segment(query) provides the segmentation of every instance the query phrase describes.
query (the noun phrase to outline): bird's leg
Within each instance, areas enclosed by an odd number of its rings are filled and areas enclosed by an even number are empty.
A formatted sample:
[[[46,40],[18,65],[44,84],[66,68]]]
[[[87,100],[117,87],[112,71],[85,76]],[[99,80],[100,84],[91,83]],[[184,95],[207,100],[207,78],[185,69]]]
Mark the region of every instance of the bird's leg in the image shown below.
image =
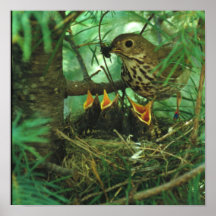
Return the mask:
[[[181,94],[179,91],[177,94],[177,108],[175,113],[173,119],[176,120],[179,118],[180,112],[179,114],[179,109],[181,102],[182,96],[181,98]]]
[[[128,97],[128,99],[132,106],[137,116],[140,120],[141,121],[148,125],[150,125],[151,121],[151,111],[153,103],[154,100],[150,101],[145,105],[141,105],[136,103],[133,101]]]

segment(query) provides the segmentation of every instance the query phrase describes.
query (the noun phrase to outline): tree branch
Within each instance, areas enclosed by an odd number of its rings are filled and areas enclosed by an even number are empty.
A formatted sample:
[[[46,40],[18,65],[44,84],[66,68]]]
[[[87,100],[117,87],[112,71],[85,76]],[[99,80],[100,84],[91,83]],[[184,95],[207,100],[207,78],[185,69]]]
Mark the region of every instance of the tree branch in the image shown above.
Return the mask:
[[[199,117],[201,109],[202,99],[202,94],[203,88],[205,81],[205,57],[203,57],[203,63],[201,71],[199,85],[197,98],[196,102],[195,113],[194,124],[194,128],[191,135],[191,141],[193,145],[195,145],[197,140],[198,131],[199,127]],[[199,36],[203,42],[205,42],[205,21],[201,19],[200,18],[198,25],[199,29],[201,29]],[[201,49],[204,53],[205,51],[205,43],[202,44],[204,45],[201,45]]]
[[[111,83],[103,83],[105,82],[100,83],[96,83],[92,81],[74,81],[66,80],[66,93],[65,98],[69,96],[74,96],[83,95],[87,94],[87,91],[90,90],[93,95],[96,94],[100,95],[103,94],[104,89],[106,89],[107,93],[113,92],[113,87]],[[123,81],[119,80],[114,82],[117,89],[118,90],[124,90],[126,87]]]
[[[194,144],[196,144],[197,137],[199,126],[199,117],[201,109],[202,97],[202,92],[204,83],[205,75],[205,64],[203,64],[201,71],[199,85],[198,93],[197,98],[195,110],[194,127],[194,128],[191,135],[191,142]]]
[[[89,75],[83,59],[73,39],[73,36],[70,30],[70,36],[65,36],[65,40],[69,42],[71,46],[71,47],[75,53],[78,61],[80,65],[81,71],[82,69],[83,79],[86,80],[90,80],[90,76]]]
[[[201,164],[201,165],[188,172],[181,176],[169,182],[159,186],[143,191],[136,193],[132,198],[132,200],[142,200],[144,199],[168,190],[172,188],[180,185],[186,182],[187,182],[194,177],[205,170],[205,164]],[[121,198],[111,203],[114,204],[125,204],[127,200],[127,198]],[[104,204],[106,204],[105,202]]]
[[[56,173],[57,174],[64,176],[74,175],[72,174],[74,174],[73,169],[65,168],[53,163],[48,162],[44,162],[43,164],[42,162],[42,166],[48,170]]]
[[[82,47],[92,45],[96,45],[100,43],[98,42],[89,42],[87,43],[76,45],[77,50],[78,49]]]
[[[71,22],[75,21],[77,17],[83,13],[85,11],[74,11],[76,12],[72,12],[67,15],[64,20],[55,26],[54,30],[59,30],[57,29],[61,28],[64,24],[65,26]]]

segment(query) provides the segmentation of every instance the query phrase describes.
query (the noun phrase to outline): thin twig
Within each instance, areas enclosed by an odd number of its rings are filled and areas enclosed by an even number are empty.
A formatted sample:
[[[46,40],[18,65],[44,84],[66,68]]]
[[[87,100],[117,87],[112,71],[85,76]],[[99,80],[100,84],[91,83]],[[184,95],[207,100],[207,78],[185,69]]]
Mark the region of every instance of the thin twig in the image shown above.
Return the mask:
[[[86,151],[91,154],[99,158],[101,157],[94,152],[90,150],[88,146],[84,145],[80,142],[78,142],[72,139],[65,134],[61,131],[57,129],[55,130],[57,134],[58,135],[62,137],[72,143]]]
[[[102,66],[100,66],[101,68],[104,72],[109,82],[112,84],[111,78],[110,77],[108,73],[104,67],[105,66],[100,65]],[[114,89],[113,88],[113,90],[114,90]]]
[[[89,144],[82,139],[77,136],[75,136],[76,139],[82,143],[87,146],[89,146]],[[98,152],[96,148],[94,146],[90,146],[91,149],[99,154],[101,153],[99,152]]]
[[[140,35],[142,35],[150,21],[154,16],[154,13],[152,13],[148,19],[148,20],[145,24],[143,28],[140,33]]]
[[[56,173],[57,174],[61,174],[59,175],[66,176],[73,175],[74,173],[73,169],[69,168],[65,168],[60,166],[53,163],[48,162],[44,162],[43,164],[42,162],[42,166],[46,168],[48,170]]]
[[[75,53],[78,61],[80,65],[81,71],[82,69],[83,79],[86,80],[90,80],[90,76],[89,75],[83,59],[79,51],[76,46],[75,42],[73,38],[72,32],[70,30],[69,32],[70,36],[66,36],[65,39],[70,43],[71,47]]]
[[[103,183],[103,181],[102,181],[100,176],[97,170],[96,163],[94,159],[93,158],[92,156],[91,165],[91,166],[93,173],[95,176],[100,185],[102,190],[103,190],[107,203],[109,199]]]
[[[105,65],[106,70],[109,78],[108,79],[111,83],[116,94],[117,94],[117,89],[116,91],[115,83],[113,82],[111,74],[107,65],[107,63],[104,55],[103,54],[103,58]],[[100,19],[99,24],[99,30],[98,34],[99,32],[99,37],[100,47],[102,47],[102,43],[101,32],[101,24],[104,17],[109,11],[105,11],[107,12],[103,13]]]
[[[115,129],[112,131],[115,132],[121,140],[128,148],[134,155],[134,152],[136,151],[134,151],[128,143],[129,142],[126,142],[120,133]]]
[[[201,109],[202,97],[202,92],[204,83],[205,75],[205,64],[203,64],[200,76],[199,86],[197,98],[195,110],[194,127],[194,128],[191,135],[191,142],[195,145],[197,140],[197,136],[199,127],[199,117]]]
[[[92,147],[88,145],[87,146],[85,142],[84,144],[82,140],[82,142],[74,140],[69,137],[61,131],[59,129],[55,129],[55,130],[57,134],[58,135],[72,143],[82,149],[86,151],[92,155],[93,155],[98,158],[101,159],[101,156],[103,156],[105,161],[110,164],[112,164],[112,166],[117,167],[114,163],[109,160],[105,158],[105,156],[102,152],[98,153],[98,152],[96,153],[93,147]],[[119,169],[123,170],[125,169],[119,166],[118,167]],[[78,139],[78,137],[75,138]]]
[[[181,138],[186,136],[188,134],[193,130],[193,127],[191,128],[185,132],[185,133],[180,136],[176,138],[174,138],[176,139],[172,141],[166,145],[163,149],[164,150],[165,150],[172,144],[176,142],[176,140],[182,139]]]
[[[101,27],[102,21],[104,17],[109,11],[107,11],[103,13],[100,19],[99,24],[99,30],[98,28],[99,38],[100,46],[102,46],[101,32]]]
[[[85,11],[74,11],[76,12],[72,12],[67,15],[64,20],[55,26],[54,30],[56,30],[60,28],[64,25],[66,25],[71,22],[75,21],[77,17],[83,13]]]
[[[125,185],[128,184],[129,180],[126,180],[122,182],[110,187],[106,189],[106,192],[109,192],[117,188],[120,188]],[[98,192],[95,192],[91,194],[86,195],[86,196],[81,199],[82,202],[91,198],[99,195],[103,193],[102,191]],[[156,178],[159,176],[154,176],[156,177],[152,177],[142,178],[138,180],[133,180],[133,183],[139,183],[137,184],[150,180],[151,178],[151,180]],[[176,172],[179,168],[178,169],[174,169],[166,172],[167,173],[162,173],[158,175],[160,176],[167,176]]]
[[[169,182],[159,186],[143,191],[139,192],[132,196],[133,200],[142,200],[149,197],[156,195],[164,191],[166,191],[172,188],[180,185],[187,182],[191,179],[197,175],[201,173],[205,170],[205,166],[206,165],[202,164],[201,165],[188,172],[177,178]],[[125,204],[127,200],[127,198],[125,197],[112,202],[112,204]],[[108,203],[104,203],[101,205],[103,205]]]
[[[183,159],[183,158],[173,154],[165,151],[163,150],[157,149],[146,147],[140,149],[154,151],[159,152],[159,153],[168,155],[178,159],[181,161],[183,161],[188,164],[189,164],[191,163],[187,161]]]
[[[90,75],[90,79],[91,78],[98,74],[101,70],[100,69],[98,70],[92,74]]]
[[[81,45],[76,45],[77,50],[78,49],[82,47],[92,45],[96,45],[100,43],[96,42],[87,42],[89,43],[79,44]]]
[[[174,129],[163,136],[157,139],[156,142],[160,142],[167,138],[168,137],[169,137],[180,130],[181,129],[185,127],[190,125],[191,123],[192,125],[193,119],[192,119],[186,122],[182,125],[181,126]]]

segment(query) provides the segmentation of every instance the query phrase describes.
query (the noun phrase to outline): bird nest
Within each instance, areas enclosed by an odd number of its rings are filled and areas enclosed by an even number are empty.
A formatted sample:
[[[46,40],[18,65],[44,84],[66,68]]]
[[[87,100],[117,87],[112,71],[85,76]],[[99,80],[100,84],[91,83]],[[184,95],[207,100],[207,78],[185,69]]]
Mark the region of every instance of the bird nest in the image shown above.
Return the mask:
[[[66,186],[72,188],[72,198],[71,191],[68,195],[71,199],[71,204],[81,204],[110,203],[119,203],[114,200],[125,195],[125,191],[130,186],[130,193],[135,193],[140,190],[143,190],[144,184],[153,187],[159,179],[163,179],[163,182],[168,182],[183,174],[192,168],[194,164],[199,163],[204,160],[204,152],[197,153],[197,149],[205,148],[201,144],[197,146],[196,151],[191,149],[191,145],[188,141],[193,125],[193,120],[177,123],[153,141],[146,139],[146,137],[134,137],[131,135],[120,134],[115,128],[110,134],[107,130],[100,129],[85,135],[75,133],[73,128],[70,123],[66,128],[64,132],[58,131],[59,136],[65,139],[65,149],[66,153],[61,166],[72,170],[72,177],[65,182]]]

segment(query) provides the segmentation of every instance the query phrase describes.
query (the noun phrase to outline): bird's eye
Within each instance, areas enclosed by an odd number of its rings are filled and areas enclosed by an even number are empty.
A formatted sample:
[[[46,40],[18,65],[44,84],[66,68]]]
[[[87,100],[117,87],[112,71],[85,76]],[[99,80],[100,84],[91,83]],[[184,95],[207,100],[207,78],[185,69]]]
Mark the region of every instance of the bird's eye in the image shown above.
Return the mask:
[[[131,40],[129,40],[125,42],[125,46],[129,48],[130,47],[132,47],[133,43]]]

